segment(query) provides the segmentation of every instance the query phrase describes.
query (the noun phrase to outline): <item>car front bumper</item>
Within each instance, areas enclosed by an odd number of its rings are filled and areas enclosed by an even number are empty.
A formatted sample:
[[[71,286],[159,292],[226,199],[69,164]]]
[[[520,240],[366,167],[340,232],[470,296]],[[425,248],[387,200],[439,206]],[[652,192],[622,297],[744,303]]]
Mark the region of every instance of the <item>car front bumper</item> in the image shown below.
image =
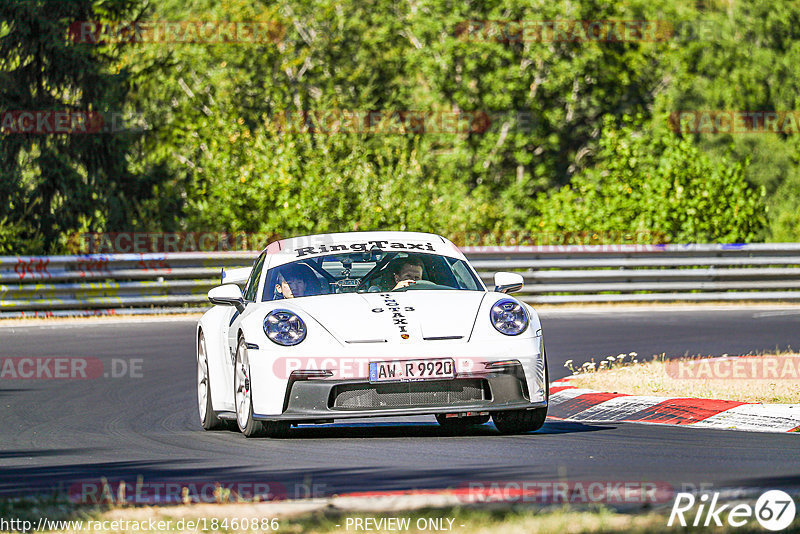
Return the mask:
[[[410,344],[406,346],[377,346],[368,344],[340,347],[329,344],[322,347],[312,344],[306,347],[272,347],[273,343],[259,350],[249,350],[254,418],[259,420],[322,419],[410,414],[461,413],[468,411],[489,411],[543,407],[546,403],[545,355],[541,336],[519,337],[506,339],[460,342],[440,341]],[[403,384],[426,384],[430,386],[409,386],[410,401],[400,402],[403,392],[387,385],[391,383],[370,384],[368,362],[425,359],[449,357],[454,359],[456,375],[454,379],[398,383]],[[484,380],[485,395],[459,395],[460,391],[453,392],[448,396],[435,396],[438,389],[449,391],[447,386],[470,386],[461,380]],[[315,369],[332,375],[324,377],[297,379],[295,373]],[[352,397],[351,402],[336,401],[343,389]],[[360,388],[376,388],[373,392],[356,391]],[[506,366],[510,361],[519,363],[513,369]]]
[[[478,374],[460,375],[456,379],[373,383],[363,380],[301,379],[290,380],[281,416],[254,413],[254,420],[326,421],[347,418],[402,416],[448,413],[485,412],[541,408],[547,407],[547,400],[531,402],[522,366],[512,366],[498,371]]]

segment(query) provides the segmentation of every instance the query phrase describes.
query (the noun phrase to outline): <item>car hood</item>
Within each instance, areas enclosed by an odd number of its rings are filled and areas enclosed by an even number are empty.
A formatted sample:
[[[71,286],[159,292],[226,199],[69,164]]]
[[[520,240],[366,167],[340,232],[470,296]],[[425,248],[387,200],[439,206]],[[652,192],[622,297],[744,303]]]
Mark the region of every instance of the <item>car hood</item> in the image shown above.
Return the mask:
[[[378,293],[352,293],[293,299],[292,305],[309,314],[339,340],[348,343],[460,340],[465,341],[469,339],[478,311],[486,293],[481,291],[437,290],[413,290],[404,292]]]

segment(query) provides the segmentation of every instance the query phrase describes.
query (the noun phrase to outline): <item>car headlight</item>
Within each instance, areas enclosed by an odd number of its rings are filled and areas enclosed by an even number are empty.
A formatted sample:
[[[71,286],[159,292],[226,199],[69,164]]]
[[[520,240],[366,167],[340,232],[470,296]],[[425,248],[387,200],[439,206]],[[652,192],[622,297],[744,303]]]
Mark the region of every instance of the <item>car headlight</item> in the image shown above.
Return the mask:
[[[513,336],[518,335],[525,331],[528,325],[528,317],[526,312],[521,304],[513,300],[507,299],[503,299],[494,304],[491,309],[490,316],[491,322],[495,329],[501,333],[506,335]]]
[[[263,325],[264,331],[268,338],[277,344],[285,346],[290,346],[297,345],[305,339],[307,331],[306,325],[301,318],[291,311],[285,310],[274,310],[265,317]]]

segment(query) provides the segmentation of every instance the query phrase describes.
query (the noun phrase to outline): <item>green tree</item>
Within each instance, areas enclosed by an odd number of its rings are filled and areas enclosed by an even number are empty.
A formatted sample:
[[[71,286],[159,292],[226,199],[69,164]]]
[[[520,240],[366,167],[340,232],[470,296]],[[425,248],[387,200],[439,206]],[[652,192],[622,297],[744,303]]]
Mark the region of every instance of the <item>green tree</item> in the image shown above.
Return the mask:
[[[62,134],[0,133],[0,219],[6,229],[2,233],[16,236],[5,242],[5,252],[52,252],[58,250],[60,237],[70,232],[94,225],[115,229],[126,228],[133,212],[132,206],[141,198],[149,196],[153,178],[129,173],[127,155],[140,133],[129,131],[78,135]],[[26,0],[0,3],[0,109],[11,111],[67,111],[99,114],[108,119],[122,112],[134,72],[128,68],[117,69],[122,47],[115,45],[99,46],[71,42],[66,29],[75,21],[105,20],[110,22],[131,19],[137,15],[140,2],[136,0],[111,0],[100,2],[89,0]]]
[[[563,2],[496,0],[476,3],[436,0],[358,2],[353,0],[162,0],[140,14],[138,0],[20,0],[0,6],[5,21],[0,28],[0,109],[128,109],[143,113],[149,126],[145,135],[87,136],[5,136],[0,139],[1,248],[53,251],[60,236],[77,229],[170,231],[183,230],[252,231],[270,235],[381,228],[434,230],[456,237],[518,230],[574,233],[588,229],[639,229],[662,232],[669,240],[799,239],[800,146],[793,136],[676,136],[666,130],[666,113],[684,109],[797,109],[798,7],[782,0],[772,6],[756,0],[698,3],[657,0]],[[277,26],[276,39],[258,43],[144,43],[98,46],[75,45],[64,38],[64,29],[73,20],[263,21]],[[377,135],[279,129],[280,116],[308,112],[318,118],[331,110],[359,110],[487,113],[491,120],[487,128],[460,132]],[[523,34],[496,38],[469,29],[483,21],[592,21],[661,21],[659,40],[531,40]],[[624,115],[641,117],[634,127],[619,124]],[[630,193],[603,172],[635,185]],[[752,195],[762,185],[768,196],[752,204]],[[615,162],[615,150],[634,154]],[[677,31],[671,36],[662,32],[669,23]],[[766,231],[762,203],[769,205]]]
[[[800,4],[791,0],[764,1],[760,0],[704,2],[693,19],[684,21],[678,28],[675,41],[679,46],[674,49],[670,82],[655,104],[657,109],[666,112],[689,110],[725,110],[737,112],[770,111],[795,111],[800,109],[800,72],[796,67],[800,59]],[[766,189],[769,231],[764,238],[780,241],[800,241],[798,217],[800,190],[800,131],[789,135],[772,133],[730,134],[689,134],[703,151],[721,161],[750,159],[745,175],[750,182]]]
[[[494,23],[515,22],[638,20],[672,19],[678,16],[672,2],[602,2],[492,1],[476,3],[431,0],[417,3],[411,31],[419,43],[412,56],[415,80],[427,93],[420,96],[429,105],[487,112],[495,119],[486,135],[472,135],[444,162],[430,162],[449,174],[464,177],[472,187],[481,188],[502,206],[493,226],[521,226],[536,208],[533,202],[536,192],[568,183],[570,177],[591,164],[604,114],[647,114],[667,74],[663,57],[675,45],[665,41],[566,40],[553,38],[553,31],[538,39],[536,32],[511,33],[508,39],[487,35]]]
[[[745,178],[746,164],[732,161],[716,161],[703,154],[689,139],[681,139],[665,128],[641,131],[628,124],[616,130],[608,124],[601,142],[597,165],[572,180],[571,184],[549,194],[540,194],[541,218],[531,228],[552,235],[568,232],[649,234],[666,243],[720,242],[724,243],[751,242],[762,239],[765,231],[766,215],[762,198],[764,188],[752,188]]]

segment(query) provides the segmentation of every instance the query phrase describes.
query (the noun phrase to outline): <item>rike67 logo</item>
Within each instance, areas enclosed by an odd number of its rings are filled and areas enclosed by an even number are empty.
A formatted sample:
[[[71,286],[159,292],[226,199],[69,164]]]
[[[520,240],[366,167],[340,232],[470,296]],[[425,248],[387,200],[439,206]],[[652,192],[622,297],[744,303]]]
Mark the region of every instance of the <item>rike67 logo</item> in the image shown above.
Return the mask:
[[[791,525],[794,520],[796,512],[795,504],[791,496],[780,490],[769,490],[761,495],[753,506],[748,503],[737,503],[719,504],[719,492],[701,494],[697,497],[691,493],[677,493],[667,525],[671,526],[678,524],[683,527],[707,527],[711,526],[724,527],[741,527],[746,525],[754,519],[765,529],[772,531],[777,531],[785,529]]]

